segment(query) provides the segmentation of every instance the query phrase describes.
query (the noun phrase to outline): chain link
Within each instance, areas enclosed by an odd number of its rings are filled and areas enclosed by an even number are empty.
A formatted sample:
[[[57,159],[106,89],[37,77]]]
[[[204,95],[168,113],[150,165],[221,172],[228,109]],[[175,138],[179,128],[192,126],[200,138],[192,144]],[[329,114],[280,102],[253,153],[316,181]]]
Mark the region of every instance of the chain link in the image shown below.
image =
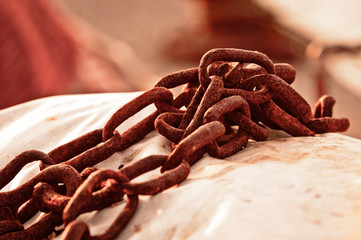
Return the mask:
[[[102,129],[94,130],[52,150],[48,154],[35,150],[23,152],[10,161],[0,172],[0,187],[7,185],[21,170],[27,163],[40,160],[40,173],[16,189],[6,192],[0,192],[0,239],[44,239],[55,231],[55,227],[64,224],[63,239],[114,239],[122,232],[136,211],[140,195],[153,195],[183,182],[188,176],[191,166],[206,153],[217,158],[225,158],[243,149],[247,144],[250,138],[256,141],[263,141],[268,138],[269,128],[282,130],[294,136],[312,136],[318,133],[346,131],[350,125],[347,118],[332,118],[332,110],[335,100],[329,96],[322,97],[317,103],[313,115],[309,105],[303,97],[290,86],[297,74],[291,65],[284,63],[274,64],[265,54],[253,51],[226,48],[209,50],[202,58],[199,67],[184,70],[165,76],[156,83],[155,87],[137,97],[123,106],[115,112]],[[154,129],[173,143],[173,149],[169,155],[152,155],[116,170],[93,168],[94,165],[108,158],[116,152],[127,148],[143,138]],[[77,216],[89,211],[100,210],[125,199],[126,203],[122,211],[111,225],[102,235],[91,236],[88,226],[83,222],[76,220]],[[150,104],[154,104],[157,110],[121,134],[117,132],[118,126]],[[160,169],[160,175],[142,182],[132,182],[136,177],[158,168]],[[39,211],[47,213],[36,222],[25,230],[23,224]],[[182,92],[174,100],[172,92],[167,89],[185,85]]]

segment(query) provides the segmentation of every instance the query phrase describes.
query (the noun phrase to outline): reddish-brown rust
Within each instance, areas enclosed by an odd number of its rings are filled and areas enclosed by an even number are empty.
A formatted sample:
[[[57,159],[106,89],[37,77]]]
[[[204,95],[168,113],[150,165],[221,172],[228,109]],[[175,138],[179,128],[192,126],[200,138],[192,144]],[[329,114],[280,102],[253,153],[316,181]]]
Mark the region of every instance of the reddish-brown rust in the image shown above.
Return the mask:
[[[122,183],[129,180],[126,176],[122,175],[117,172],[112,170],[108,170],[104,169],[105,170],[100,170],[93,173],[81,184],[74,194],[74,195],[66,206],[63,212],[63,219],[65,224],[67,224],[76,218],[79,214],[80,210],[85,208],[86,204],[87,206],[91,200],[91,195],[97,188],[100,183],[108,179],[115,179],[117,182]]]
[[[242,89],[223,89],[222,97],[227,97],[235,95],[237,95],[241,96],[247,100],[247,102],[255,104],[260,104],[272,99],[273,95],[274,95],[273,91],[265,87],[262,87],[264,88],[253,90],[254,91],[249,91]]]
[[[141,110],[147,106],[155,102],[159,101],[172,102],[173,100],[173,95],[168,89],[161,87],[156,87],[142,94],[126,104],[116,111],[108,121],[105,125],[103,129],[103,141],[107,140],[113,135],[113,131],[121,124],[130,117],[134,115]]]
[[[281,128],[267,118],[264,113],[262,109],[259,104],[254,104],[250,103],[249,105],[251,110],[251,118],[254,122],[262,124],[272,129],[279,130],[281,130]]]
[[[237,63],[224,77],[224,86],[227,88],[236,88],[243,79],[243,72],[244,64],[242,63]],[[264,70],[263,67],[262,69]]]
[[[265,103],[261,104],[261,106],[263,110],[266,117],[271,121],[277,125],[284,131],[288,133],[293,136],[314,136],[315,133],[302,124],[299,120],[291,116],[284,111],[280,108],[279,108],[272,100]]]
[[[39,182],[58,183],[64,183],[66,186],[67,195],[72,195],[78,187],[82,182],[82,180],[78,172],[74,168],[69,165],[60,164],[50,166],[42,171],[37,175],[22,185],[10,191],[6,192],[0,192],[0,206],[13,206],[14,211],[15,210],[26,201],[31,198],[34,186]]]
[[[228,119],[225,121],[223,115],[222,117],[223,119],[221,121],[225,127],[226,129],[226,131],[224,135],[217,138],[216,140],[219,145],[222,145],[226,143],[236,136],[236,131],[231,126],[238,125],[233,122],[230,124],[226,123],[230,121],[227,121]]]
[[[63,233],[63,235],[62,240],[81,240],[90,239],[90,234],[89,229],[87,224],[82,221],[72,221],[72,222],[68,224]]]
[[[26,229],[14,232],[9,232],[5,234],[0,236],[0,240],[18,239],[22,239],[37,240],[47,238],[53,231],[55,227],[61,225],[62,221],[61,220],[61,216],[54,212],[52,212],[43,216],[35,223]]]
[[[336,101],[333,97],[328,95],[325,95],[321,97],[315,105],[314,118],[328,117],[332,117],[333,113],[333,107]]]
[[[19,231],[23,229],[24,228],[21,222],[20,222],[16,219],[14,217],[9,207],[1,207],[0,210],[0,235],[2,235],[9,232]]]
[[[63,210],[68,202],[70,198],[69,196],[65,196],[60,194],[56,192],[50,184],[44,182],[40,182],[34,186],[33,197],[35,201],[35,205],[37,209],[43,212],[47,212],[54,211],[60,214],[62,214]]]
[[[277,96],[284,99],[284,101],[288,104],[289,108],[295,116],[299,118],[302,123],[305,123],[312,118],[311,108],[305,99],[288,84],[276,75],[268,74],[266,75],[258,75],[250,78],[245,81],[241,84],[242,88],[249,90],[254,89],[254,87],[265,86],[272,89],[275,92],[277,92]]]
[[[186,87],[174,100],[173,103],[174,107],[179,108],[183,107],[183,106],[187,108],[193,98],[197,90],[197,87],[189,87],[191,88]]]
[[[189,124],[192,120],[194,115],[195,114],[200,103],[203,97],[205,92],[201,86],[199,86],[196,91],[193,98],[188,106],[186,111],[181,122],[179,126],[180,129],[186,129]]]
[[[289,84],[292,84],[294,81],[296,77],[296,72],[295,68],[291,65],[286,63],[278,63],[274,64],[275,71],[275,75],[276,75],[285,81]]]
[[[154,130],[154,122],[160,113],[157,111],[155,111],[147,117],[142,120],[131,127],[121,134],[121,137],[118,150],[119,151],[123,150],[127,148],[133,144],[139,141],[152,131]]]
[[[181,139],[185,131],[174,126],[179,126],[184,114],[180,113],[167,113],[169,112],[159,115],[158,117],[155,121],[154,125],[158,132],[169,140],[174,143],[178,143]]]
[[[183,138],[187,137],[190,134],[200,126],[202,125],[203,121],[203,116],[206,111],[210,107],[214,104],[221,98],[223,90],[223,82],[221,78],[217,76],[212,76],[210,77],[211,81],[194,115],[192,120],[189,124],[183,136]]]
[[[93,167],[88,167],[86,168],[80,172],[80,176],[82,177],[83,181],[87,178],[88,178],[89,175],[98,170],[97,168]]]
[[[235,110],[235,109],[239,109],[242,113],[242,114],[248,118],[250,118],[250,111],[249,106],[246,100],[240,96],[236,95],[234,96],[228,97],[221,100],[208,109],[204,115],[203,120],[204,124],[209,123],[220,119],[220,117]],[[220,147],[216,141],[214,141],[207,146],[207,149],[210,155],[219,158],[224,158],[229,156],[240,150],[245,147],[248,141],[248,135],[239,128],[238,132],[237,132],[236,136],[222,146]]]
[[[209,123],[208,123],[201,126],[195,131],[181,141],[169,156],[167,160],[162,167],[161,172],[171,169],[179,165],[182,160],[187,156],[189,156],[197,150],[203,147],[213,141],[217,138],[225,134],[225,128],[223,124],[219,121],[214,121]]]
[[[30,199],[22,205],[19,208],[16,214],[16,220],[17,218],[20,222],[24,223],[33,217],[38,211],[38,209],[35,204],[35,200],[32,198]]]
[[[0,170],[0,189],[1,189],[9,183],[18,173],[25,165],[34,161],[40,160],[46,164],[50,165],[54,164],[53,160],[47,154],[40,151],[34,150],[30,150],[22,153],[18,155],[9,162],[5,167]]]
[[[200,61],[199,70],[199,80],[202,87],[206,89],[210,82],[207,70],[208,66],[214,62],[219,61],[224,61],[246,63],[255,63],[261,66],[266,69],[267,73],[273,74],[275,73],[273,63],[269,58],[269,57],[262,53],[255,51],[244,50],[240,49],[226,48],[219,48],[217,49],[213,49],[204,54]]]
[[[81,221],[73,221],[69,223],[64,231],[62,240],[82,240],[86,239],[103,240],[109,240],[114,239],[122,232],[129,222],[135,213],[138,205],[139,200],[137,195],[128,195],[127,201],[126,205],[123,210],[118,216],[108,229],[103,234],[95,236],[90,236],[89,228],[87,224]]]
[[[85,134],[73,140],[54,149],[47,154],[52,158],[55,163],[58,163],[63,162],[70,159],[87,150],[94,147],[100,143],[102,142],[102,133],[103,129],[99,129],[92,131]]]
[[[285,81],[289,84],[292,84],[294,81],[296,76],[296,72],[293,66],[289,64],[285,63],[275,63],[274,66],[275,71],[275,75],[276,75]],[[251,77],[262,74],[267,74],[267,71],[263,68],[254,64],[249,64],[234,72],[238,73],[237,78],[239,79],[238,82],[241,82]],[[228,77],[232,77],[234,76],[230,76]]]
[[[92,237],[92,239],[101,240],[108,240],[115,239],[125,228],[135,213],[137,209],[139,200],[137,195],[127,195],[127,201],[126,205],[123,210],[117,217],[111,225],[106,231],[106,232],[100,235]]]
[[[247,145],[249,136],[248,135],[248,134],[240,129],[239,129],[236,135],[236,136],[226,143],[220,147],[216,141],[211,142],[207,147],[207,152],[208,152],[210,156],[218,158],[224,158],[230,156],[235,153],[239,151]]]
[[[306,125],[307,127],[317,133],[338,132],[345,132],[349,128],[350,124],[349,120],[346,118],[338,118],[326,117],[323,117],[319,118],[315,118],[310,120]]]
[[[23,225],[18,221],[14,220],[3,220],[5,221],[0,221],[0,236],[7,233],[12,232],[14,232],[19,231],[24,229]]]
[[[145,195],[154,195],[162,191],[180,183],[186,179],[190,171],[190,165],[187,161],[183,160],[178,166],[172,169],[168,170],[159,176],[153,179],[148,180],[144,182],[134,183],[124,183],[124,193],[132,195],[136,194]]]
[[[74,168],[80,172],[86,168],[87,167],[93,166],[98,163],[108,158],[116,152],[117,152],[122,145],[121,144],[121,137],[118,131],[114,131],[114,135],[105,142],[100,144],[97,146],[90,149],[71,159],[63,163],[73,166]]]
[[[34,187],[33,198],[32,198],[35,202],[35,204],[40,211],[45,212],[54,211],[61,214],[69,201],[71,197],[63,195],[58,193],[48,184],[43,182],[38,184]],[[87,199],[88,203],[77,210],[79,214],[86,212],[102,209],[112,204],[120,201],[123,199],[122,188],[119,184],[111,184],[95,192]]]
[[[186,160],[191,166],[197,162],[197,161],[201,159],[203,155],[207,152],[206,147],[203,147],[199,149],[194,152],[190,155],[185,157],[184,160]]]
[[[204,123],[208,123],[214,121],[219,120],[221,116],[227,113],[234,111],[235,109],[239,109],[245,116],[250,118],[250,109],[248,103],[243,97],[237,95],[233,96],[232,96],[222,99],[215,104],[207,110],[204,114],[203,121]]]
[[[10,208],[6,206],[2,207],[0,207],[0,221],[5,220],[13,220],[15,219]]]
[[[118,169],[119,174],[127,176],[129,180],[133,179],[141,175],[142,174],[155,169],[163,165],[166,160],[169,157],[166,155],[151,155],[149,156],[137,161],[130,165],[126,166],[119,170]]]
[[[184,111],[185,110],[181,110],[176,107],[175,107],[173,102],[170,103],[162,101],[163,102],[158,102],[154,103],[154,104],[159,112],[162,113],[166,112],[170,112],[183,113]]]
[[[196,68],[192,68],[184,70],[179,71],[165,76],[158,81],[155,85],[155,87],[174,88],[181,85],[188,83],[194,82],[198,82],[198,67],[194,67]]]
[[[41,160],[41,172],[24,184],[9,192],[0,192],[0,239],[40,239],[48,237],[57,225],[62,224],[62,214],[66,228],[63,239],[114,239],[124,229],[136,210],[138,203],[138,194],[153,195],[180,183],[186,179],[190,170],[190,166],[200,159],[207,151],[213,157],[224,158],[240,150],[247,145],[249,135],[257,141],[266,139],[269,131],[263,125],[277,129],[281,129],[295,136],[305,136],[334,131],[346,131],[349,126],[348,118],[331,118],[334,99],[330,97],[321,98],[316,107],[313,119],[309,104],[293,89],[289,86],[295,78],[295,69],[289,64],[275,64],[265,55],[259,52],[236,49],[215,49],[206,53],[201,60],[200,67],[177,72],[166,76],[159,81],[155,87],[126,104],[114,113],[103,129],[99,129],[88,133],[45,154],[38,151],[30,151],[22,153],[9,164],[10,168],[6,168],[0,171],[0,185],[5,186],[27,162]],[[90,167],[104,160],[115,152],[125,149],[143,138],[155,128],[173,142],[173,150],[170,155],[151,155],[124,167],[117,171],[111,170],[100,170]],[[105,233],[97,236],[90,236],[88,225],[73,220],[82,213],[102,209],[123,200],[124,193],[128,194],[126,207]],[[155,112],[120,134],[115,129],[130,117],[152,103],[158,108]],[[161,174],[157,177],[144,182],[129,182],[134,178],[161,166]],[[49,213],[27,229],[23,229],[22,224],[35,214],[38,210]],[[183,92],[173,101],[173,94],[165,88],[173,88],[185,84]],[[83,172],[79,174],[71,165]],[[238,126],[238,132],[234,131],[234,126]],[[11,215],[16,212],[16,219]]]
[[[248,133],[254,140],[259,141],[263,141],[267,139],[269,134],[269,130],[265,127],[258,124],[254,122],[248,117],[245,116],[245,115],[238,111],[233,111],[232,113],[228,114],[227,115],[227,119],[228,119],[232,120],[235,124],[239,126],[239,128]]]
[[[247,79],[257,75],[263,74],[267,74],[267,72],[264,68],[252,63],[244,66],[238,71],[240,76],[239,75],[240,80],[238,82],[240,83]],[[274,64],[274,68],[276,68],[276,64]]]
[[[226,74],[230,71],[235,67],[235,63],[222,61],[216,61],[218,62],[214,62],[208,66],[207,70],[208,74],[208,76],[212,76],[215,75],[224,78]]]

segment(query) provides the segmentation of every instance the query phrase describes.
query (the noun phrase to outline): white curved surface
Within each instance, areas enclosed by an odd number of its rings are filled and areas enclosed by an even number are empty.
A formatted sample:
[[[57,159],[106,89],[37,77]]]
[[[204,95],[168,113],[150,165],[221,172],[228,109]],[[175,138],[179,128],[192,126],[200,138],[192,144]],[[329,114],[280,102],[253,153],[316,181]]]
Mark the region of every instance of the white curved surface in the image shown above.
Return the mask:
[[[117,239],[269,239],[361,239],[361,140],[338,134],[325,134],[321,136],[292,138],[283,135],[264,142],[250,142],[244,150],[224,160],[215,159],[206,155],[192,167],[189,177],[181,184],[152,197],[141,197],[138,210],[130,223]],[[127,94],[96,94],[61,96],[42,99],[16,106],[0,112],[0,134],[1,138],[0,151],[0,168],[18,154],[26,150],[35,149],[46,152],[89,131],[102,127],[112,114],[121,106],[140,93]],[[169,142],[154,131],[143,140],[123,151],[115,154],[96,167],[117,169],[120,164],[126,164],[152,154],[169,154],[171,147]],[[122,209],[123,202],[101,211],[84,214],[79,217],[88,223],[93,235],[102,233]],[[1,191],[12,189],[38,172],[37,162],[26,166],[15,180]],[[154,107],[149,107],[117,129],[123,131],[151,112]],[[157,170],[142,177],[147,178],[159,174]]]

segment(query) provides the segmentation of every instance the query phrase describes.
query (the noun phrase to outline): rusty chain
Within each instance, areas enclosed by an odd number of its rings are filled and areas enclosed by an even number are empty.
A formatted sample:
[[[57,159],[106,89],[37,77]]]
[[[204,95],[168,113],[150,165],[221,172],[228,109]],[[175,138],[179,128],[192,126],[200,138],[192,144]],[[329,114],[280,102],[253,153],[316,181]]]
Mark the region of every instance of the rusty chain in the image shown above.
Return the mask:
[[[55,226],[66,225],[62,239],[114,239],[121,233],[136,211],[138,204],[138,195],[153,195],[180,183],[186,179],[192,165],[206,153],[217,158],[225,158],[243,149],[247,144],[249,139],[262,142],[268,138],[269,128],[282,130],[293,136],[312,136],[318,133],[346,131],[350,125],[347,118],[332,118],[332,110],[335,100],[329,96],[320,97],[313,114],[310,106],[303,97],[290,86],[297,74],[290,64],[274,64],[264,53],[229,48],[211,50],[202,57],[199,67],[184,70],[166,76],[156,83],[154,88],[142,94],[126,104],[113,114],[104,127],[85,134],[47,153],[34,150],[23,152],[10,161],[0,172],[0,187],[4,187],[16,176],[27,163],[40,160],[40,173],[22,185],[8,192],[0,192],[0,239],[41,239],[49,237],[55,230]],[[94,165],[106,159],[116,152],[124,149],[139,141],[154,129],[173,143],[173,151],[168,155],[152,155],[116,170],[93,168]],[[125,207],[108,229],[101,235],[91,237],[88,225],[76,219],[81,214],[95,210],[100,210],[120,201],[126,201]],[[154,104],[157,110],[121,134],[115,129],[126,120],[150,104]],[[131,182],[134,178],[160,167],[160,175],[144,182]],[[23,224],[39,211],[45,213],[36,223],[25,229]],[[169,89],[184,85],[183,91],[175,99]]]

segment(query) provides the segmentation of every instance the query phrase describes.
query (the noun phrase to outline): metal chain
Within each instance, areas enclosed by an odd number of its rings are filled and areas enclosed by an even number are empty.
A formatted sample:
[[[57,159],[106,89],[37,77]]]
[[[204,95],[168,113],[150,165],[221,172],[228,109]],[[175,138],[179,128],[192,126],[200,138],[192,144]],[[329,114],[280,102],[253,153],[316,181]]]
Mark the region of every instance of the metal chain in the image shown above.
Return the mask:
[[[62,239],[114,239],[121,233],[134,214],[137,208],[139,195],[153,195],[180,183],[186,179],[190,171],[191,165],[198,161],[206,153],[217,158],[225,158],[243,149],[251,138],[257,141],[267,140],[269,128],[280,129],[294,136],[312,136],[318,133],[346,131],[349,126],[348,118],[332,118],[332,110],[335,100],[329,96],[322,97],[316,105],[314,114],[305,99],[289,85],[295,80],[296,72],[292,66],[284,63],[274,64],[265,54],[254,51],[227,48],[210,50],[202,57],[199,67],[184,70],[165,76],[156,83],[155,87],[135,98],[116,111],[103,128],[89,132],[51,151],[47,154],[36,150],[23,152],[10,161],[0,172],[0,187],[7,185],[21,170],[27,163],[40,160],[40,173],[16,189],[6,192],[0,192],[0,239],[41,239],[46,238],[55,231],[55,226],[66,225]],[[94,165],[106,159],[116,152],[121,151],[139,141],[155,129],[173,143],[173,151],[168,155],[152,155],[116,170],[93,168]],[[117,202],[123,201],[125,196],[126,206],[104,234],[91,237],[88,226],[83,222],[75,220],[78,216],[86,212],[103,209]],[[120,135],[115,129],[126,120],[150,104],[154,104],[157,110]],[[134,178],[160,167],[160,176],[143,182],[131,182]],[[30,227],[24,229],[23,224],[39,211],[47,213]],[[174,99],[170,88],[185,85],[182,93]]]

